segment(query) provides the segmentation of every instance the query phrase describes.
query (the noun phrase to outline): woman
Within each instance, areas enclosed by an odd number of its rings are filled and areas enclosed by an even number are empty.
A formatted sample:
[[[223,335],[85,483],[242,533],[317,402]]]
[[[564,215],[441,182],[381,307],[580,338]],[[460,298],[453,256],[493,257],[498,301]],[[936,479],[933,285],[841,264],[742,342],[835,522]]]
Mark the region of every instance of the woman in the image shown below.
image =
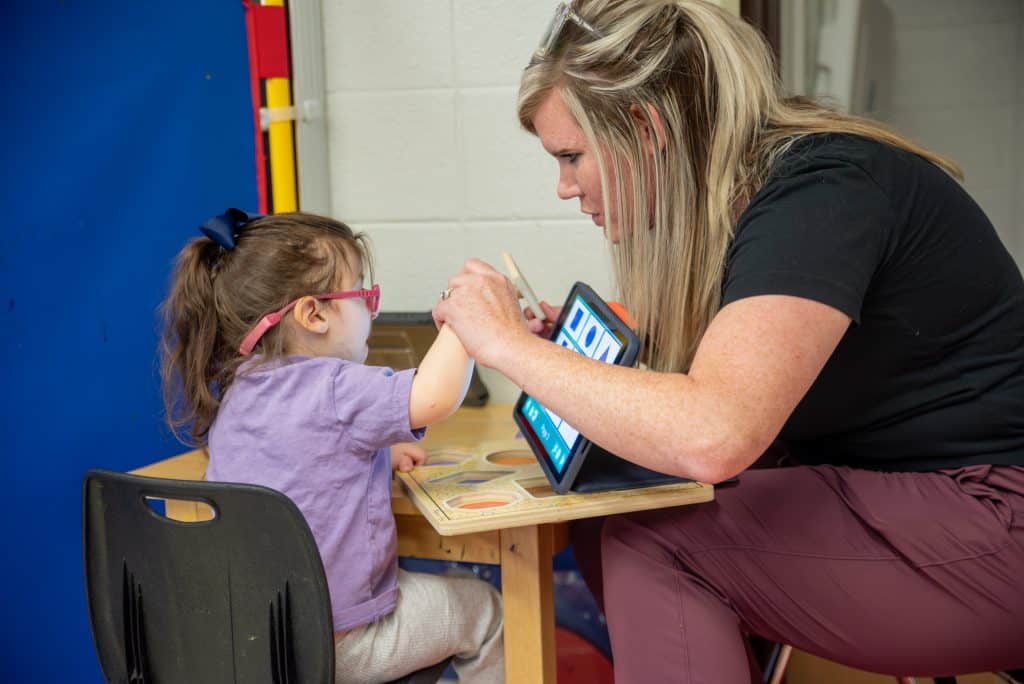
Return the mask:
[[[750,682],[743,633],[752,633],[860,668],[896,674],[935,675],[1024,666],[1024,299],[1024,281],[987,218],[954,179],[957,166],[876,123],[831,112],[810,102],[783,100],[768,49],[757,32],[726,12],[699,0],[585,0],[561,9],[522,77],[519,120],[558,161],[558,196],[577,200],[609,239],[619,293],[645,342],[644,370],[601,365],[531,335],[508,281],[483,262],[472,260],[448,282],[452,293],[434,309],[436,321],[449,323],[478,362],[496,369],[603,447],[648,468],[713,483],[741,473],[738,486],[720,488],[711,504],[617,517],[575,530],[574,543],[583,568],[608,617],[618,682]],[[750,469],[776,443],[796,466]]]

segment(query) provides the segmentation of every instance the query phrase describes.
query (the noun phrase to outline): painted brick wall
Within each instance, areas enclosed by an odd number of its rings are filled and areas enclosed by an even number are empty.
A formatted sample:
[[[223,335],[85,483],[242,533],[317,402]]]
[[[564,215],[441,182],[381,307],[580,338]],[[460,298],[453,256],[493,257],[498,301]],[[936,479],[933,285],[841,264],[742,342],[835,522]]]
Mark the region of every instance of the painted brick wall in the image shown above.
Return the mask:
[[[967,188],[985,210],[1019,264],[1024,264],[1024,88],[1024,1],[1012,0],[884,0],[892,14],[895,49],[892,64],[892,124],[912,138],[957,160],[965,169]]]
[[[501,249],[511,251],[541,298],[560,302],[576,279],[586,281],[606,297],[612,296],[607,253],[600,230],[581,214],[577,202],[562,202],[554,195],[558,168],[533,137],[520,129],[514,112],[520,74],[552,14],[555,0],[345,0],[323,3],[332,214],[369,233],[376,249],[378,277],[384,289],[383,308],[389,311],[429,310],[449,277],[471,256],[499,265]],[[497,400],[513,401],[518,391],[504,379],[484,370],[484,380]]]
[[[1013,247],[1018,264],[1024,271],[1024,9],[1020,9],[1022,16],[1018,17],[1017,26],[1017,48],[1015,66],[1017,77],[1016,91],[1017,95],[1015,111],[1016,129],[1015,135],[1016,143],[1014,185],[1011,189],[1011,193],[1016,199],[1016,206],[1013,218],[1014,224],[1011,231],[1015,240]]]
[[[514,112],[520,72],[550,18],[556,0],[338,0],[323,3],[332,214],[371,234],[388,311],[428,310],[449,277],[471,255],[498,265],[501,249],[513,253],[540,296],[554,302],[562,298],[574,280],[585,280],[606,296],[613,296],[605,246],[600,231],[578,212],[577,202],[561,202],[555,197],[556,167],[534,138],[519,129]],[[911,137],[958,160],[965,167],[968,188],[990,216],[1020,264],[1024,257],[1024,0],[885,0],[893,16],[896,47],[892,67],[892,122]],[[485,380],[498,400],[512,400],[517,392],[506,380],[484,371]]]

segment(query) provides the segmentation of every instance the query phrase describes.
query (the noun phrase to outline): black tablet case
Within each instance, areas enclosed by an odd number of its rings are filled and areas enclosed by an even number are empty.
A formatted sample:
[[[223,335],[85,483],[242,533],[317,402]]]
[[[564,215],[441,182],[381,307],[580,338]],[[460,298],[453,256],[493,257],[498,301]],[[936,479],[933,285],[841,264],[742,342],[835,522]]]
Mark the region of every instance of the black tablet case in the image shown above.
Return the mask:
[[[559,493],[574,492],[591,492],[651,486],[685,481],[681,478],[653,471],[616,456],[582,436],[586,443],[573,460],[581,460],[576,473],[566,487],[566,478],[572,468],[568,467],[561,483],[550,470],[542,447],[528,437],[532,429],[521,415],[519,409],[527,395],[522,393],[513,408],[513,417],[542,467],[553,489]],[[584,283],[577,281],[571,289],[562,310],[563,314],[552,328],[552,340],[564,321],[564,317],[577,292],[583,293],[583,299],[597,309],[605,320],[617,319],[616,315],[592,289]],[[630,340],[627,351],[616,364],[630,366],[635,364],[640,344],[634,333],[629,328],[622,330]]]

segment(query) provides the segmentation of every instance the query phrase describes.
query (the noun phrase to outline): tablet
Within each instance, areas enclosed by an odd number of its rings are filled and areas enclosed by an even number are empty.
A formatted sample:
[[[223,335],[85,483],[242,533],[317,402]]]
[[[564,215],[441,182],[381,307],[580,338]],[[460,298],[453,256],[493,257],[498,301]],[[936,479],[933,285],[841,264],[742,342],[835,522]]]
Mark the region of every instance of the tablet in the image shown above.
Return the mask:
[[[572,491],[595,491],[676,482],[678,478],[657,473],[614,456],[591,442],[565,421],[523,391],[514,407],[513,417],[537,458],[553,489],[560,494]],[[640,350],[640,342],[636,335],[589,286],[578,281],[572,288],[552,329],[550,339],[555,343],[599,361],[626,366],[634,366]]]

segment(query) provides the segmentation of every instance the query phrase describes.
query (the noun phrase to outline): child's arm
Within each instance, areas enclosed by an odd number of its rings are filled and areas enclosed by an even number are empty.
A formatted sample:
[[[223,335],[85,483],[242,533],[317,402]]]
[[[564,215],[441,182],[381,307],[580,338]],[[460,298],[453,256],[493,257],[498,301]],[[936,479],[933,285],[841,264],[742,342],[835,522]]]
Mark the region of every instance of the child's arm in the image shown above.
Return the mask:
[[[419,366],[412,383],[409,408],[410,426],[414,429],[425,427],[447,418],[458,408],[468,390],[473,364],[461,343],[449,326],[444,325]]]

